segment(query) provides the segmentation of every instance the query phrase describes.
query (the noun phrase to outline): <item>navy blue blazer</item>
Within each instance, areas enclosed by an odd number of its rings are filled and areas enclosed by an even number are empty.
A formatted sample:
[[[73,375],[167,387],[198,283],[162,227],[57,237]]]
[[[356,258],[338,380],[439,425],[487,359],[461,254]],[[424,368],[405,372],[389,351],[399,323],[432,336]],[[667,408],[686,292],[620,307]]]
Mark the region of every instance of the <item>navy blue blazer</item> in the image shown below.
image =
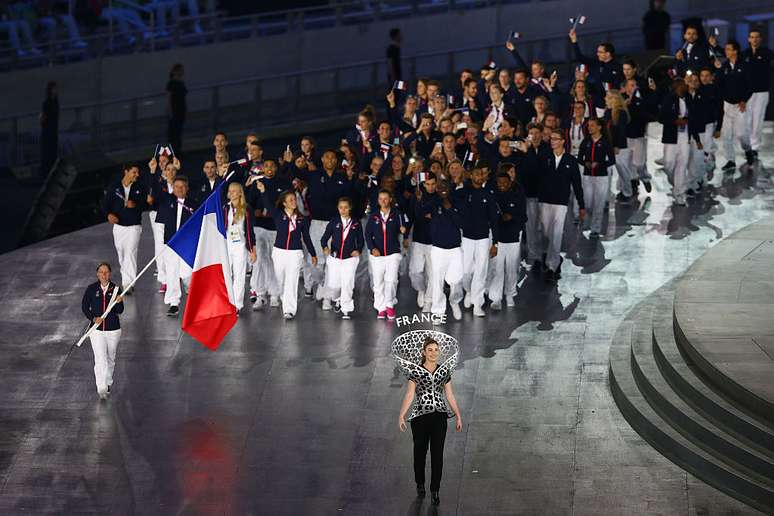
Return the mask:
[[[120,179],[111,184],[107,189],[103,201],[103,207],[105,214],[112,214],[118,216],[118,224],[124,226],[140,225],[142,212],[146,201],[147,193],[143,183],[136,181],[130,185],[129,194],[128,198],[125,197],[125,191]],[[133,201],[135,205],[132,209],[125,206],[127,201]]]
[[[157,201],[158,209],[156,217],[156,222],[164,224],[164,243],[166,244],[174,235],[179,228],[176,226],[177,216],[177,209],[178,199],[173,195],[165,194]],[[196,209],[193,199],[189,195],[183,202],[180,224],[180,228],[191,217]]]
[[[109,282],[105,296],[98,281],[91,284],[86,288],[82,301],[82,312],[91,323],[94,318],[102,316],[112,297],[115,289],[119,288],[115,283]],[[96,330],[105,331],[120,330],[120,324],[118,314],[123,313],[124,307],[123,301],[115,304],[108,315],[104,319],[103,323],[98,326]],[[119,290],[119,296],[122,295]]]
[[[345,259],[352,256],[352,252],[356,251],[361,252],[364,245],[364,238],[362,226],[359,220],[355,219],[350,219],[349,227],[346,239],[344,239],[344,229],[340,215],[330,220],[321,238],[321,247],[330,247],[330,257]]]
[[[381,210],[377,211],[369,216],[365,230],[365,239],[369,252],[376,248],[380,253],[382,257],[401,252],[399,237],[401,227],[406,227],[408,222],[405,216],[397,209],[392,209],[385,224],[387,231],[383,231],[382,224]]]

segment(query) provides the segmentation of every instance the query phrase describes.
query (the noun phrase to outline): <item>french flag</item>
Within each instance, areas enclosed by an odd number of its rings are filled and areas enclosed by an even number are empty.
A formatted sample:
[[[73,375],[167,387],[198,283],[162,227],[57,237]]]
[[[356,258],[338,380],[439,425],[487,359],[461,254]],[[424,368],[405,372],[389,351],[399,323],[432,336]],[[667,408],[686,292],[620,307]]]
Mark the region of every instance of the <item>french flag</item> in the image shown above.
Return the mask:
[[[205,202],[177,232],[166,245],[178,255],[187,266],[191,267],[192,272],[187,301],[183,317],[182,329],[192,337],[210,349],[215,350],[237,321],[237,314],[229,274],[230,267],[226,239],[226,226],[220,204],[222,186],[228,182],[224,181],[218,185]]]

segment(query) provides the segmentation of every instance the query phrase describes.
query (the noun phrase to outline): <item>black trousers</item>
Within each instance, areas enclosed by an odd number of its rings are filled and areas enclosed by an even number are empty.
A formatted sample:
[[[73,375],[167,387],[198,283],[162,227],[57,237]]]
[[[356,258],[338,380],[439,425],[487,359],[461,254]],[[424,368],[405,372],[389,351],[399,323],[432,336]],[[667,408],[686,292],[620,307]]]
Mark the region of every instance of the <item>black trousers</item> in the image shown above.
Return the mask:
[[[430,491],[439,491],[443,465],[443,451],[447,428],[447,414],[442,412],[435,412],[419,416],[411,420],[411,426],[413,438],[414,464],[415,480],[417,484],[425,484],[425,467],[427,451],[429,445],[431,456],[431,476]]]

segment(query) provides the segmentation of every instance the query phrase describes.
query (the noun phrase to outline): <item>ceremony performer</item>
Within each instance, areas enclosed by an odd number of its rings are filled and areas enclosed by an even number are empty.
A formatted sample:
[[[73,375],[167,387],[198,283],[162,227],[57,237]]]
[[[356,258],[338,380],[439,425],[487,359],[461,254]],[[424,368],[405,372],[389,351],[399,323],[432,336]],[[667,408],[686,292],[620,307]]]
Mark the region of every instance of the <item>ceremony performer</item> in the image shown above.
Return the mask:
[[[425,466],[428,447],[431,455],[431,475],[430,488],[432,505],[440,505],[439,492],[443,466],[443,454],[448,418],[456,417],[455,430],[460,433],[463,424],[461,414],[452,389],[451,374],[457,362],[458,352],[456,341],[447,335],[436,332],[425,332],[429,334],[421,341],[421,349],[417,349],[416,337],[410,332],[399,337],[393,345],[393,355],[402,371],[408,378],[408,385],[402,402],[398,419],[398,425],[401,433],[407,430],[406,420],[410,421],[413,438],[414,471],[417,492],[417,496],[421,498],[425,497]],[[412,412],[405,419],[410,407]],[[443,341],[443,347],[438,343]]]

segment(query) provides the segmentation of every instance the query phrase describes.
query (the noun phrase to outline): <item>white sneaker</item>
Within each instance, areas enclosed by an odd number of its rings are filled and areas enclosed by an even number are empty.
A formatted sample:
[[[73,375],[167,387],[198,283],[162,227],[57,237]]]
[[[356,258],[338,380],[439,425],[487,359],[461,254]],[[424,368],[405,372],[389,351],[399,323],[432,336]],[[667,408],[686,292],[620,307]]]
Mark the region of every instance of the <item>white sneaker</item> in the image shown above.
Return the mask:
[[[450,304],[452,312],[452,314],[455,320],[461,320],[462,316],[462,313],[460,308],[459,303],[452,303],[454,304]]]
[[[351,318],[350,313],[348,312],[342,312],[342,314],[341,318],[344,320],[350,320]]]
[[[270,299],[270,306],[273,307],[279,307],[280,303],[280,300],[278,296],[271,296]]]
[[[108,395],[107,391],[100,391],[99,390],[98,395],[101,400],[106,400],[108,399]]]
[[[467,292],[464,298],[463,304],[466,309],[470,308],[472,305],[472,298],[470,292]]]
[[[515,300],[510,296],[506,296],[506,306],[509,307],[514,307],[515,305]]]
[[[293,319],[294,315],[290,313],[285,313],[284,315],[284,319],[288,320]]]
[[[253,311],[258,311],[263,309],[266,303],[266,299],[262,296],[258,296],[255,303],[252,306]]]
[[[424,304],[425,291],[421,290],[422,291],[418,291],[417,300],[417,304],[419,308],[423,308]]]
[[[330,300],[326,298],[326,299],[323,300],[322,306],[322,310],[326,311],[330,311],[332,309],[332,305]]]
[[[492,302],[490,306],[491,309],[494,310],[498,311],[502,309],[502,306],[501,301],[494,301],[496,302]]]
[[[482,308],[478,306],[476,306],[473,308],[473,312],[474,316],[479,317],[484,317],[487,315],[486,314]]]

